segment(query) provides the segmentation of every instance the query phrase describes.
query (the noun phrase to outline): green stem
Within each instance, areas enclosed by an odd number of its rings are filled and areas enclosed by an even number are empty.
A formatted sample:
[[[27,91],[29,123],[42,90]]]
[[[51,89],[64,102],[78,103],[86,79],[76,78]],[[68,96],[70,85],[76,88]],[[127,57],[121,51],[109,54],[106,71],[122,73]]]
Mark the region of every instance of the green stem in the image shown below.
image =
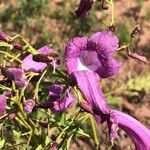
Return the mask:
[[[14,56],[8,53],[9,52],[0,51],[1,54],[4,54],[12,58],[20,63],[22,63],[21,60],[20,60]]]
[[[0,117],[0,120],[8,116],[8,114],[4,114],[4,115]]]
[[[26,87],[26,85],[21,91],[21,92],[18,104],[20,104],[21,100],[24,95],[24,94]],[[36,74],[32,74],[29,79],[28,78],[27,85],[28,85],[31,80],[35,75]]]
[[[111,11],[112,18],[111,16],[111,22],[110,26],[114,25],[115,21],[115,16],[114,9],[115,11],[114,4],[113,0],[109,1],[111,2],[111,8],[112,6]]]
[[[46,69],[42,74],[38,82],[37,83],[34,96],[33,99],[35,99],[38,103],[38,93],[40,84],[47,71]]]
[[[4,90],[10,90],[11,92],[12,89],[0,84],[0,88]]]
[[[91,114],[90,119],[93,132],[94,140],[94,141],[96,145],[96,150],[100,149],[99,148],[99,140],[98,140],[96,128],[93,116]]]
[[[22,55],[20,54],[17,55],[13,58],[9,61],[12,62],[17,59]]]
[[[30,130],[29,133],[30,135],[27,142],[26,149],[29,145],[33,134],[33,130],[31,126],[25,121],[19,113],[17,114],[19,119],[20,120],[21,120],[24,125]]]

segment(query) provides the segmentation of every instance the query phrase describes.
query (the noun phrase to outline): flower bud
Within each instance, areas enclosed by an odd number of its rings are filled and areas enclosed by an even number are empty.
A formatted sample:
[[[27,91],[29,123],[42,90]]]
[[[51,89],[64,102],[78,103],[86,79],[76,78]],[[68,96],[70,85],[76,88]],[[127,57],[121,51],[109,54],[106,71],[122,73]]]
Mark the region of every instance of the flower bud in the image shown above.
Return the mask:
[[[24,107],[24,111],[27,113],[31,113],[32,112],[35,105],[35,101],[31,99],[29,99],[25,102]]]

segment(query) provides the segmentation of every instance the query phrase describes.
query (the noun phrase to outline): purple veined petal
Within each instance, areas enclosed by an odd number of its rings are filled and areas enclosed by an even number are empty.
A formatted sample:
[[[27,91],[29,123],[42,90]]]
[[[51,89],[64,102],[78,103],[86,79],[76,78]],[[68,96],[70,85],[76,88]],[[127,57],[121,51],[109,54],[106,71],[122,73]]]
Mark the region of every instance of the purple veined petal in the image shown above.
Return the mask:
[[[80,52],[80,51],[88,49],[87,48],[87,39],[89,38],[85,37],[74,37],[74,38],[68,41],[66,47],[65,55],[66,59],[71,58],[77,58],[79,56]]]
[[[24,111],[27,113],[31,113],[35,105],[35,101],[31,99],[29,99],[25,102],[24,107]]]
[[[93,50],[97,52],[100,55],[111,55],[118,47],[119,39],[114,35],[113,34],[111,31],[105,31],[101,32],[97,32],[91,35],[91,36],[88,40],[88,50],[93,51]]]
[[[1,116],[5,113],[6,109],[7,101],[5,96],[1,95],[0,96],[0,116]]]
[[[47,66],[47,64],[46,63],[38,62],[37,62],[33,60],[33,55],[31,54],[29,55],[23,59],[22,63],[22,67],[26,72],[30,71],[35,72],[39,73],[37,72],[42,72]]]
[[[88,12],[91,8],[94,2],[92,1],[94,0],[80,0],[80,3],[78,8],[75,13],[76,13],[77,18],[81,20],[85,18]]]
[[[2,68],[1,72],[2,72],[3,75],[9,79],[14,81],[17,87],[20,88],[25,87],[27,84],[27,79],[23,70],[18,68],[9,68],[5,69],[7,68]]]
[[[103,94],[100,88],[99,87],[98,83],[97,74],[93,73],[95,72],[84,71],[80,71],[78,72],[74,72],[73,74],[75,78],[80,89],[87,101],[91,106],[96,113],[96,114],[100,114],[100,119],[99,117],[100,122],[103,122],[105,117],[104,118],[104,114],[109,114],[109,108],[107,104]]]
[[[117,130],[118,127],[126,132],[131,138],[135,146],[136,150],[150,150],[150,129],[147,128],[142,124],[138,121],[132,117],[122,112],[120,112],[116,110],[112,110],[110,115],[110,117],[111,115],[109,124],[111,128],[110,127],[111,138],[114,139],[116,137],[117,133],[116,134]]]
[[[101,66],[95,71],[100,75],[101,78],[105,78],[110,77],[116,74],[119,70],[122,64],[122,63],[113,58],[114,57],[109,56],[105,57],[99,56],[99,61],[101,62]]]
[[[78,65],[78,61],[81,50],[82,51],[86,50],[87,46],[87,37],[76,37],[72,39],[67,42],[65,53],[65,58],[67,70],[67,71],[70,75],[72,72],[78,71],[77,69]]]

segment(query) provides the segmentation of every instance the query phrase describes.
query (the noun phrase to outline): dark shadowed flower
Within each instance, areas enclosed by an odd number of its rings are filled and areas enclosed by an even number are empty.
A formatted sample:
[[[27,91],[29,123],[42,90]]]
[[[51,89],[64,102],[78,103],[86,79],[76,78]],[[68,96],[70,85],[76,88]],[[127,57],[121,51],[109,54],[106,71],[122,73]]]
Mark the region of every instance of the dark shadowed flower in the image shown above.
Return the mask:
[[[95,72],[102,78],[106,78],[112,76],[117,73],[121,65],[121,63],[115,60],[112,56],[115,50],[117,49],[118,45],[118,38],[114,35],[113,35],[111,31],[105,31],[101,32],[98,32],[93,34],[90,38],[84,37],[76,37],[68,41],[66,48],[65,55],[65,57],[67,68],[68,73],[70,74],[77,71],[83,71],[85,70]]]
[[[65,110],[71,106],[73,102],[74,98],[72,94],[71,93],[70,89],[67,89],[65,92],[64,89],[63,85],[59,85],[57,84],[55,85],[54,85],[50,87],[49,88],[50,103],[48,104],[50,104],[50,108],[53,112],[57,112]]]
[[[0,116],[4,114],[6,110],[7,101],[5,96],[1,95],[0,96]]]
[[[78,8],[75,13],[76,13],[77,18],[81,20],[85,18],[88,12],[91,8],[94,2],[92,1],[94,0],[80,0],[80,3]]]
[[[27,79],[23,70],[18,68],[2,68],[1,71],[4,76],[9,79],[14,81],[17,87],[20,88],[25,87],[27,83]]]
[[[72,104],[74,100],[74,97],[72,93],[71,92],[71,88],[65,89],[64,85],[59,84],[55,84],[53,85],[48,88],[49,94],[49,102],[41,104],[40,104],[36,107],[40,108],[49,109],[54,112],[54,113],[63,111],[70,107]]]
[[[27,113],[31,113],[35,105],[35,101],[31,99],[29,99],[25,102],[24,107],[24,111]]]
[[[55,84],[53,85],[48,87],[49,95],[50,99],[53,100],[59,99],[61,96],[59,95],[63,92],[64,86],[59,84]]]
[[[22,61],[22,66],[25,71],[40,72],[41,72],[49,65],[47,65],[48,63],[55,67],[57,67],[57,65],[59,65],[57,61],[54,59],[57,55],[56,51],[53,49],[48,45],[46,46],[45,46],[41,48],[38,50],[39,54],[38,54],[33,57],[33,55],[31,54],[24,58],[23,63]]]
[[[147,128],[142,124],[138,121],[132,117],[124,113],[120,112],[116,110],[111,110],[110,117],[111,115],[109,122],[108,120],[108,124],[110,128],[110,136],[112,140],[117,136],[117,134],[118,128],[119,128],[125,131],[131,138],[135,146],[136,150],[150,150],[150,130]]]

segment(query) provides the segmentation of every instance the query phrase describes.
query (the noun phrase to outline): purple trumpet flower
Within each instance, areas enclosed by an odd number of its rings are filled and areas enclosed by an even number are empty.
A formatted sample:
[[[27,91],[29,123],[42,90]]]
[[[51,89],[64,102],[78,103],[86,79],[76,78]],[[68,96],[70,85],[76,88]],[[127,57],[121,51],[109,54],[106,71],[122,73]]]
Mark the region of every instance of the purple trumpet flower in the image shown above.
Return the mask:
[[[83,71],[85,70],[95,72],[102,78],[106,78],[112,76],[117,73],[121,65],[121,63],[115,60],[112,56],[115,50],[117,49],[119,40],[118,39],[115,35],[113,35],[111,31],[104,31],[102,32],[98,32],[93,34],[90,38],[84,37],[76,37],[68,41],[66,48],[65,55],[66,64],[68,73],[70,74],[77,71]]]
[[[1,95],[0,96],[0,116],[1,116],[5,113],[6,109],[7,101],[5,96]]]
[[[142,124],[138,121],[132,117],[122,112],[120,112],[116,110],[111,110],[110,117],[108,121],[110,136],[111,139],[113,140],[117,135],[118,128],[119,128],[125,131],[131,138],[135,146],[136,150],[150,150],[150,130],[147,128]]]
[[[27,79],[23,70],[18,68],[2,68],[2,69],[1,71],[3,75],[9,79],[14,81],[17,87],[20,88],[25,87],[27,83]]]
[[[85,18],[88,12],[91,8],[94,2],[92,1],[94,0],[81,0],[78,8],[75,13],[76,13],[77,18],[81,20]]]
[[[28,72],[28,71],[37,72],[41,72],[48,66],[47,64],[48,62],[53,66],[56,68],[57,66],[58,68],[59,62],[58,62],[53,58],[58,56],[55,54],[57,54],[55,50],[53,49],[48,45],[46,46],[45,46],[39,49],[38,52],[40,54],[35,55],[35,57],[31,54],[24,58],[23,63],[22,61],[22,66],[24,70]]]
[[[120,112],[116,110],[111,110],[108,106],[101,90],[98,85],[98,81],[102,78],[106,78],[112,76],[117,73],[120,67],[121,63],[116,61],[112,56],[114,52],[118,46],[118,38],[113,35],[111,31],[103,31],[105,32],[100,32],[93,34],[90,38],[84,37],[76,37],[72,39],[67,43],[65,55],[67,70],[69,74],[74,76],[80,89],[89,105],[86,108],[85,104],[82,108],[91,113],[95,115],[96,120],[101,123],[107,120],[109,127],[110,137],[112,140],[116,137],[118,129],[119,128],[123,129],[132,139],[135,144],[136,150],[150,150],[150,130],[143,125],[135,119],[130,116]]]
[[[93,110],[100,114],[100,118],[96,116],[96,119],[98,119],[98,122],[103,122],[105,119],[104,114],[109,114],[109,109],[107,105],[106,101],[100,88],[99,87],[98,82],[100,78],[106,78],[112,76],[117,73],[120,67],[121,63],[116,61],[112,56],[112,55],[117,48],[118,46],[118,42],[119,42],[117,37],[113,35],[111,31],[106,31],[102,32],[98,32],[93,34],[90,38],[84,37],[76,37],[70,40],[67,44],[65,54],[65,59],[68,73],[73,74],[76,79],[78,85],[80,89],[87,101],[91,106]]]

